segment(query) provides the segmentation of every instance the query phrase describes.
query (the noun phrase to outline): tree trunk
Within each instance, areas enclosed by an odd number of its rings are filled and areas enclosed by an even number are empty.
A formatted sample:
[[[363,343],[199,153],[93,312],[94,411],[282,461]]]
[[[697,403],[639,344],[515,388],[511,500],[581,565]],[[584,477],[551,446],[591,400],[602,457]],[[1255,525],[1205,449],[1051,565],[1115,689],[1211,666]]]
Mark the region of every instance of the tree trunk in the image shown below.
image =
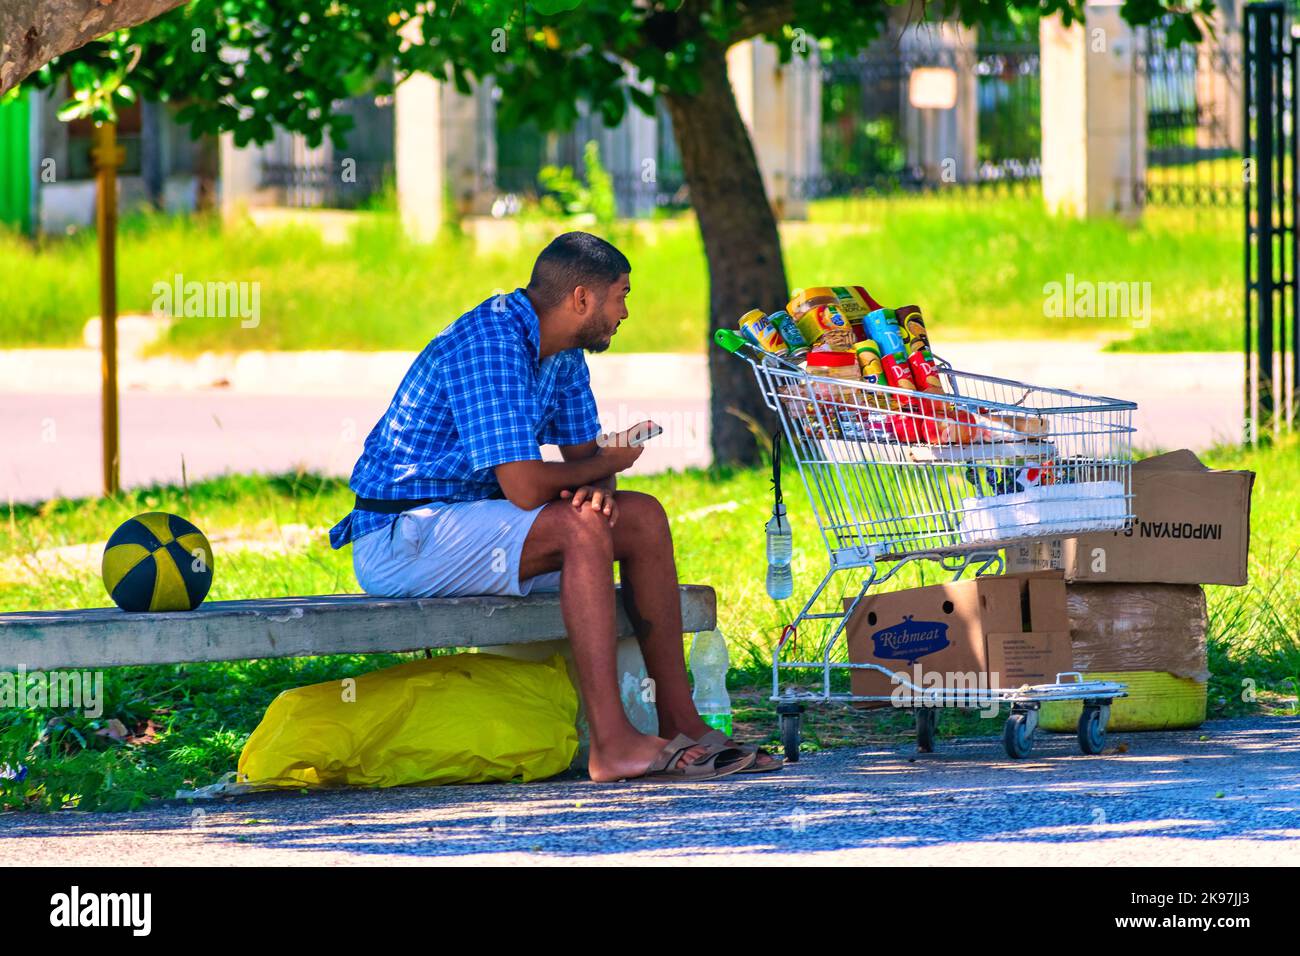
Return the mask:
[[[106,34],[150,20],[183,4],[187,0],[0,0],[0,94],[4,93],[53,58]]]
[[[760,422],[770,435],[776,422],[760,396],[750,365],[712,344],[713,331],[721,327],[735,328],[740,316],[754,307],[770,312],[784,307],[789,295],[776,219],[765,190],[752,142],[743,121],[728,76],[724,49],[718,46],[700,56],[701,91],[695,96],[669,94],[666,99],[693,208],[697,217],[708,263],[710,324],[707,348],[711,386],[711,442],[715,463],[755,463],[758,450],[746,423],[727,409],[734,408]]]

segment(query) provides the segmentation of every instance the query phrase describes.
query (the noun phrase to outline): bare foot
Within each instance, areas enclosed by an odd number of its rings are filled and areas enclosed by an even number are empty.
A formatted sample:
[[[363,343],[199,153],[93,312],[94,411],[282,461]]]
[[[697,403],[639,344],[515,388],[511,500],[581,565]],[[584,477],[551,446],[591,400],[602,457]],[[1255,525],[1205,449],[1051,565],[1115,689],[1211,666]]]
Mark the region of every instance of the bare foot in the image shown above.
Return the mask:
[[[613,745],[608,745],[598,748],[593,744],[588,761],[588,772],[591,779],[597,782],[608,782],[643,776],[651,763],[657,758],[664,747],[669,743],[669,739],[639,734]],[[705,755],[707,747],[696,745],[685,750],[674,764],[670,765],[670,769],[682,769]]]

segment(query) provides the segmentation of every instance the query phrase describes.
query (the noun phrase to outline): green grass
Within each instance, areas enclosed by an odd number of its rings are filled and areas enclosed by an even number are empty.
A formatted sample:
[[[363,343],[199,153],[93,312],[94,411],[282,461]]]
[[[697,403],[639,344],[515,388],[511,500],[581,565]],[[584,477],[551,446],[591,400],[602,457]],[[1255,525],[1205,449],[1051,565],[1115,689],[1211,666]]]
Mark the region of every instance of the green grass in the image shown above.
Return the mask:
[[[782,225],[790,286],[860,283],[887,304],[919,303],[925,308],[937,350],[944,340],[1073,338],[1115,343],[1111,347],[1150,350],[1236,350],[1242,318],[1240,212],[1151,209],[1136,228],[1113,220],[1080,221],[1050,217],[1034,198],[892,198],[814,202],[808,222]],[[255,328],[242,328],[239,318],[187,317],[178,321],[161,348],[177,354],[258,349],[418,349],[447,323],[494,292],[526,284],[536,251],[566,224],[528,223],[521,243],[480,249],[451,233],[428,247],[405,242],[390,212],[366,213],[348,242],[331,246],[310,226],[256,227],[198,219],[138,215],[124,220],[119,245],[119,312],[150,312],[156,282],[171,283],[178,272],[186,281],[259,283],[261,321]],[[708,289],[703,252],[694,221],[689,215],[636,226],[619,225],[611,235],[633,262],[630,316],[614,342],[616,351],[699,351],[704,348]],[[80,345],[83,324],[98,311],[94,236],[86,231],[34,244],[0,232],[0,256],[14,280],[0,286],[0,347]],[[1044,313],[1046,283],[1064,283],[1068,273],[1077,281],[1151,283],[1150,324],[1143,328],[1131,318],[1047,318]]]
[[[1212,467],[1254,470],[1257,477],[1253,488],[1248,587],[1208,587],[1210,680],[1209,694],[1212,713],[1240,713],[1249,708],[1247,687],[1295,699],[1300,692],[1300,442],[1292,440],[1277,448],[1260,450],[1225,448],[1203,457]]]
[[[419,349],[449,322],[498,291],[526,285],[536,253],[557,230],[529,227],[527,248],[476,251],[471,241],[448,233],[427,247],[407,242],[391,213],[364,214],[345,244],[328,244],[316,228],[299,224],[259,228],[247,222],[222,229],[215,220],[140,215],[124,221],[119,244],[118,313],[149,313],[154,308],[156,283],[173,284],[178,273],[187,282],[257,282],[261,317],[256,327],[244,328],[240,317],[180,317],[159,350],[188,356],[207,351],[346,349],[351,350]],[[24,281],[0,286],[0,346],[79,346],[86,318],[98,314],[95,237],[88,230],[66,239],[46,241],[37,247],[0,233],[0,255]],[[646,253],[633,270],[634,292],[646,317],[620,333],[620,347],[630,351],[698,351],[706,322],[701,248],[689,224],[665,225],[661,242],[628,241],[620,232],[611,238]],[[655,277],[673,275],[671,285]]]
[[[826,202],[813,208],[813,224],[823,223],[831,234],[844,223],[858,223],[869,232],[850,241],[828,237],[822,245],[808,239],[785,246],[791,278],[850,274],[882,301],[922,303],[937,341],[976,338],[1053,338],[1107,341],[1111,348],[1150,351],[1238,350],[1243,313],[1241,223],[1238,211],[1150,209],[1136,227],[1114,219],[1079,220],[1046,215],[1037,199],[951,200],[923,198]],[[1050,317],[1045,314],[1045,286],[1068,281],[1095,283],[1150,283],[1150,315],[1108,318]]]
[[[206,785],[233,768],[243,742],[279,690],[379,668],[400,659],[396,656],[346,657],[118,669],[106,672],[106,708],[101,720],[45,709],[0,711],[0,765],[27,764],[30,773],[23,783],[0,782],[0,807],[136,807],[185,787]],[[217,558],[211,600],[356,591],[348,549],[331,551],[324,533],[351,505],[345,481],[302,474],[271,478],[227,476],[183,487],[165,486],[127,492],[117,499],[54,500],[37,507],[17,506],[0,520],[0,611],[101,606],[107,603],[96,565],[100,547],[120,521],[144,510],[168,510],[184,514],[210,535]],[[1249,587],[1209,587],[1212,716],[1252,713],[1281,696],[1294,696],[1300,672],[1300,442],[1253,452],[1224,450],[1208,457],[1211,465],[1256,470]],[[781,627],[797,610],[793,602],[775,606],[763,592],[762,526],[770,506],[767,474],[761,470],[716,470],[628,479],[624,486],[658,495],[670,512],[682,581],[712,585],[719,593],[719,625],[730,641],[737,722],[746,733],[771,734],[774,725],[768,696],[771,646]],[[868,716],[833,706],[810,709],[806,731],[812,747],[874,735],[895,740],[910,727],[905,716],[886,710]],[[795,595],[808,595],[825,569],[825,553],[807,502],[795,483],[787,496],[796,542]],[[996,732],[998,722],[945,713],[940,734]],[[99,733],[112,718],[154,742],[121,743]],[[899,587],[939,581],[936,571],[915,564],[890,584]],[[1243,700],[1244,680],[1254,682],[1260,701]]]

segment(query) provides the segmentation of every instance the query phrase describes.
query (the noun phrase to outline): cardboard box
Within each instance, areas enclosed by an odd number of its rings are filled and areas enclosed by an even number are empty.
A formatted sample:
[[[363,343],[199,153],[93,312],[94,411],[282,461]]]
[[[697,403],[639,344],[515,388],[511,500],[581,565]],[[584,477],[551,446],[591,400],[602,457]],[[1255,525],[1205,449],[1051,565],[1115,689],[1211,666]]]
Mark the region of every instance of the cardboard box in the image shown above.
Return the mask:
[[[1067,610],[1071,631],[1074,669],[1086,673],[1111,673],[1133,671],[1157,671],[1200,682],[1208,680],[1206,633],[1207,613],[1205,596],[1201,586],[1161,584],[1097,584],[1077,583],[1067,585]]]
[[[851,662],[878,664],[922,687],[947,690],[1012,687],[1055,681],[1057,673],[1073,670],[1064,578],[1062,573],[992,576],[863,597],[846,625],[848,653]],[[907,696],[903,686],[890,676],[874,670],[851,671],[852,693],[862,696]]]
[[[1134,463],[1132,510],[1136,516],[1130,530],[1086,535],[1068,539],[1045,539],[1008,548],[1006,553],[1008,573],[1061,568],[1068,581],[1147,583],[1246,585],[1250,507],[1254,472],[1208,470],[1191,451],[1181,450]]]

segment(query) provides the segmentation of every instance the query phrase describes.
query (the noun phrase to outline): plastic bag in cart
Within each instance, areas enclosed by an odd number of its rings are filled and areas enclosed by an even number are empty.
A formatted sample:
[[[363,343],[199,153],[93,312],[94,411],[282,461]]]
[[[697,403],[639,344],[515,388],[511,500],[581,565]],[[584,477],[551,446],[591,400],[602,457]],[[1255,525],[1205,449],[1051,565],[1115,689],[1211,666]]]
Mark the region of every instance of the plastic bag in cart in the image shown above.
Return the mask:
[[[1124,527],[1127,507],[1124,483],[1117,481],[1094,481],[1032,487],[1019,492],[982,497],[963,497],[960,530],[964,540],[971,543],[1001,541],[1026,536],[1071,534],[1085,531],[1114,530]]]

